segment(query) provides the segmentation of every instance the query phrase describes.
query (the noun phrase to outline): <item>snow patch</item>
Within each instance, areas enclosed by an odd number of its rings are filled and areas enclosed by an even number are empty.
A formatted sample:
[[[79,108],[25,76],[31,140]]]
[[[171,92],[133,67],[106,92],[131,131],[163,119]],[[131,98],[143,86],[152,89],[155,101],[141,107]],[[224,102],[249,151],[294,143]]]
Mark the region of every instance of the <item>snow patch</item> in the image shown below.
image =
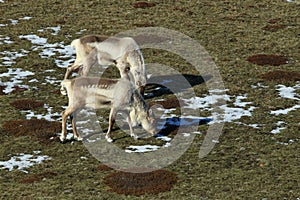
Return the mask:
[[[37,164],[41,164],[43,161],[52,159],[48,156],[36,155],[42,153],[39,151],[33,151],[34,155],[30,154],[26,154],[22,153],[18,155],[11,157],[9,160],[5,161],[0,161],[0,166],[2,166],[0,169],[8,169],[9,171],[18,170],[28,173],[29,172],[23,169],[25,169],[33,166]]]

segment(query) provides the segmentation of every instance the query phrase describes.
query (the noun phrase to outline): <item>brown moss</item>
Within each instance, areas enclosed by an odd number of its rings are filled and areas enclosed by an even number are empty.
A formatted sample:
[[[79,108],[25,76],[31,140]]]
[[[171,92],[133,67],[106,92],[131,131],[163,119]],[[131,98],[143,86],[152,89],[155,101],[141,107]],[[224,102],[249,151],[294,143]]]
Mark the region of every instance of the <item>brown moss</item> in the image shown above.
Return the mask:
[[[111,191],[118,193],[118,194],[133,195],[137,196],[145,194],[157,194],[161,192],[170,191],[172,187],[176,184],[178,179],[175,173],[165,170],[158,170],[153,172],[141,173],[137,173],[119,172],[113,173],[109,175],[104,178],[105,182],[111,189]]]
[[[277,66],[287,64],[288,60],[286,57],[279,55],[274,55],[260,54],[256,54],[258,55],[253,55],[248,57],[247,60],[248,61],[254,64],[260,65],[262,66],[266,65]]]
[[[291,71],[277,70],[273,70],[275,71],[268,72],[260,75],[260,79],[261,78],[266,81],[272,81],[280,83],[283,83],[293,81],[300,81],[300,72]]]
[[[61,131],[61,123],[57,122],[49,121],[42,119],[32,119],[28,120],[13,120],[5,121],[2,125],[3,130],[8,133],[16,137],[25,136],[31,136],[36,138],[39,142],[43,143],[47,143],[51,142],[50,137],[54,137],[58,134],[57,133]]]
[[[0,95],[4,95],[5,94],[3,90],[4,90],[6,86],[4,86],[0,85]]]
[[[35,183],[33,182],[38,182],[46,178],[51,178],[58,175],[56,174],[58,173],[48,171],[47,172],[36,174],[34,174],[26,178],[20,180],[20,183],[26,184]]]
[[[278,24],[270,24],[265,26],[261,29],[268,31],[275,32],[281,29],[287,28],[286,27],[286,25]]]
[[[14,86],[13,89],[12,93],[23,92],[29,89],[17,86]]]
[[[97,167],[97,171],[109,171],[113,169],[111,168],[106,165],[102,164],[103,165],[98,165]]]
[[[133,2],[133,7],[136,8],[145,8],[157,6],[156,5],[154,2],[135,2],[134,4]]]
[[[22,110],[28,110],[40,107],[43,107],[44,105],[44,103],[42,102],[29,99],[18,99],[20,100],[16,100],[11,103],[10,104],[16,108]]]

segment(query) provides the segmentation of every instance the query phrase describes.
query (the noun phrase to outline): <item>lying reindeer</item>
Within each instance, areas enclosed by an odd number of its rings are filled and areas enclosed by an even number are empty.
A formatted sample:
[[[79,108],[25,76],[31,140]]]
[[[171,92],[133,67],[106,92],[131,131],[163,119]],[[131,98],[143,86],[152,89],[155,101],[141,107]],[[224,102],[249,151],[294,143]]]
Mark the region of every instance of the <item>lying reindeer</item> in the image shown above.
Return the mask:
[[[62,115],[62,134],[60,138],[62,142],[66,140],[66,124],[67,118],[70,114],[75,139],[82,140],[82,139],[78,134],[76,128],[76,111],[84,107],[93,108],[93,109],[110,108],[109,123],[109,127],[106,136],[107,142],[112,142],[111,135],[112,128],[115,121],[116,113],[121,110],[126,112],[127,116],[127,121],[129,125],[131,136],[137,139],[137,135],[133,131],[132,125],[136,125],[139,121],[143,128],[152,135],[155,135],[156,129],[154,123],[154,119],[149,109],[142,96],[127,78],[115,79],[109,79],[93,77],[79,77],[71,80],[67,79],[61,83],[66,90],[69,99],[68,106]]]
[[[109,37],[97,35],[88,35],[72,41],[71,46],[76,49],[76,59],[73,65],[68,68],[65,74],[64,79],[68,79],[72,72],[77,70],[83,66],[81,74],[86,77],[90,69],[94,64],[105,65],[116,65],[120,72],[121,78],[124,73],[123,69],[119,65],[119,60],[126,61],[130,66],[131,79],[138,90],[142,94],[144,93],[144,89],[146,84],[146,80],[147,76],[143,57],[138,45],[135,40],[130,37],[119,38],[115,37]]]

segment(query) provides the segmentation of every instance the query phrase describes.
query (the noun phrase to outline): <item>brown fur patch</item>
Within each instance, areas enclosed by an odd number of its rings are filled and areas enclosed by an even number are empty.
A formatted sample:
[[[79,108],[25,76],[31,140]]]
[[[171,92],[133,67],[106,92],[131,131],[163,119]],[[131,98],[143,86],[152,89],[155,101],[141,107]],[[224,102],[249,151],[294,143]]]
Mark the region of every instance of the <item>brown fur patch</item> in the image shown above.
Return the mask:
[[[73,85],[76,87],[85,87],[92,86],[96,85],[102,88],[106,88],[112,85],[117,83],[119,81],[115,79],[110,79],[94,77],[78,77],[80,78],[73,79],[72,84]]]
[[[279,55],[274,55],[260,54],[256,54],[258,55],[253,55],[248,57],[247,60],[248,61],[254,64],[260,65],[262,66],[266,65],[277,66],[287,64],[288,60],[286,57]]]
[[[44,103],[42,102],[29,99],[18,99],[20,100],[16,100],[9,104],[11,105],[18,109],[23,110],[28,110],[40,107],[43,107],[44,105]]]
[[[82,44],[93,43],[97,42],[98,43],[102,42],[110,37],[106,36],[98,35],[88,35],[86,36],[82,36],[84,37],[80,38],[80,41]]]
[[[274,81],[279,83],[283,83],[291,81],[300,81],[300,72],[290,71],[279,70],[275,70],[275,71],[268,72],[260,75],[260,77],[266,81]]]
[[[61,123],[59,122],[49,121],[42,119],[32,119],[30,120],[13,120],[5,121],[2,125],[3,130],[8,133],[16,137],[25,136],[31,136],[33,137],[40,142],[43,143],[47,144],[51,142],[50,138],[52,137],[56,137],[58,132],[61,132]]]
[[[156,194],[167,191],[170,191],[173,186],[177,183],[178,179],[175,173],[165,170],[158,170],[153,172],[141,173],[135,173],[119,172],[113,173],[109,175],[104,178],[105,183],[112,189],[110,190],[119,194],[132,195],[138,196],[145,194]]]

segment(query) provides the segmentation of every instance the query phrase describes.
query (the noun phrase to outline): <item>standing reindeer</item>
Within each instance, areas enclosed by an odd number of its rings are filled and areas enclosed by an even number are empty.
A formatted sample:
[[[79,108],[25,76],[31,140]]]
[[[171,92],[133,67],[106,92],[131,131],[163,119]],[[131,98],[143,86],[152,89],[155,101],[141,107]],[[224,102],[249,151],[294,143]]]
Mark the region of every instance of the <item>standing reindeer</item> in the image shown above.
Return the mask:
[[[74,138],[78,140],[83,140],[78,134],[76,128],[76,112],[83,107],[94,108],[92,109],[110,108],[109,123],[109,127],[106,136],[107,142],[112,142],[111,133],[115,118],[117,112],[123,110],[127,115],[127,121],[129,125],[131,136],[136,139],[137,135],[133,131],[132,125],[136,125],[139,121],[143,128],[152,135],[154,135],[156,131],[154,123],[154,119],[149,109],[142,96],[127,78],[115,79],[109,79],[93,77],[79,77],[71,80],[67,79],[61,82],[63,88],[64,87],[69,100],[68,106],[62,115],[62,134],[60,138],[62,142],[66,139],[66,122],[69,115],[71,116]]]
[[[65,74],[64,79],[68,79],[70,75],[73,71],[77,70],[82,67],[82,75],[86,77],[90,69],[94,64],[105,65],[116,65],[120,72],[122,78],[125,72],[123,67],[124,63],[128,63],[130,67],[130,79],[134,84],[141,94],[143,94],[145,88],[147,75],[146,72],[143,56],[137,44],[133,38],[129,37],[120,38],[116,37],[109,37],[97,35],[88,35],[72,41],[71,46],[76,49],[76,59],[73,65],[68,68]]]

